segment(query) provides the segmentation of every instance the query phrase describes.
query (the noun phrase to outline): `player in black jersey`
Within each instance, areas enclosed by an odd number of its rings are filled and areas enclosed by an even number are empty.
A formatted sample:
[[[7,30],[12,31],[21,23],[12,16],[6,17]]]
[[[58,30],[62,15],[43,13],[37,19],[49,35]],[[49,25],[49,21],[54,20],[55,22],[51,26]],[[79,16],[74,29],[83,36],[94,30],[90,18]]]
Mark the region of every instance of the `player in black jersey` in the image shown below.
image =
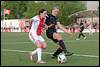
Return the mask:
[[[59,8],[57,7],[55,7],[52,9],[52,13],[50,15],[49,13],[47,17],[46,18],[46,22],[45,22],[48,27],[47,31],[46,29],[46,34],[48,38],[52,40],[59,45],[59,47],[56,51],[55,53],[54,51],[53,57],[57,57],[57,55],[58,55],[62,52],[64,52],[66,56],[70,56],[74,53],[68,52],[68,51],[65,46],[65,44],[61,36],[57,31],[56,27],[58,27],[65,32],[68,33],[64,26],[62,25],[61,25],[56,16],[57,16],[59,12]],[[73,35],[70,33],[69,33],[69,34]]]
[[[83,33],[84,28],[85,28],[82,20],[81,19],[80,26],[80,32],[78,38],[75,40],[80,40],[80,37],[83,36],[84,38],[85,39],[86,39],[85,35]]]

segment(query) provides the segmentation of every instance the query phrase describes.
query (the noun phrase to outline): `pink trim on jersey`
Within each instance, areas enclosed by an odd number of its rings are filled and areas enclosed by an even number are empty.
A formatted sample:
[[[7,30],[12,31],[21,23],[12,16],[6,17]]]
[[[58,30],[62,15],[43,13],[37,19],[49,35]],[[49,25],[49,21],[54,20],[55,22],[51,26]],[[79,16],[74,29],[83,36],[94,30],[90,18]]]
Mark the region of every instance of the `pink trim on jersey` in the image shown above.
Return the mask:
[[[30,25],[29,30],[30,30],[32,26],[32,22],[34,21],[29,22]]]
[[[31,38],[35,41],[34,36],[33,38],[32,33],[30,33]]]
[[[41,35],[42,33],[42,26],[44,23],[44,17],[43,19],[40,15],[39,17],[40,21],[38,27],[36,31],[37,35]]]

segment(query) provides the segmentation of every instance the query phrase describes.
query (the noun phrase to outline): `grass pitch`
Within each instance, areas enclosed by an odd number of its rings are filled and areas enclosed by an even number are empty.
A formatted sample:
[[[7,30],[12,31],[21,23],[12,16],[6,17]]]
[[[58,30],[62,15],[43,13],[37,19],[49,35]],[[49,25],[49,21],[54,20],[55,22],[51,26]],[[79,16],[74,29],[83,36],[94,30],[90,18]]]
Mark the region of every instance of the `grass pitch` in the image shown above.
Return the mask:
[[[72,52],[74,53],[74,55],[69,57],[67,57],[67,62],[63,64],[59,64],[57,61],[57,59],[53,59],[51,58],[51,54],[49,53],[53,53],[56,50],[57,46],[54,42],[46,37],[45,32],[43,35],[44,39],[45,39],[47,44],[47,48],[44,50],[43,51],[43,57],[42,55],[43,60],[44,60],[48,63],[42,64],[38,64],[36,63],[37,59],[37,55],[34,56],[34,60],[32,62],[29,60],[28,51],[34,50],[35,48],[34,43],[31,42],[28,36],[28,33],[1,33],[1,66],[98,66],[99,64],[99,33],[95,33],[92,35],[87,34],[89,33],[85,33],[85,34],[87,38],[85,41],[82,37],[81,40],[76,40],[76,39],[78,35],[77,33],[74,33],[74,35],[71,39],[67,34],[63,33],[61,33],[61,34],[63,38],[67,48]]]

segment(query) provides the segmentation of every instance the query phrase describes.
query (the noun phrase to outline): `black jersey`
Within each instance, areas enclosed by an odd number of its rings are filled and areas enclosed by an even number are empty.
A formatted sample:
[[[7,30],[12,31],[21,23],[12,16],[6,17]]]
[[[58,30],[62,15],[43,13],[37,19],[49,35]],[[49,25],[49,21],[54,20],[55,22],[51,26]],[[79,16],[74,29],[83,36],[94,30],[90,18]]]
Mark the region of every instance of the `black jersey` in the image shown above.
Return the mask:
[[[80,23],[80,31],[82,32],[84,29],[84,24],[82,23]]]
[[[49,26],[48,30],[45,31],[48,32],[55,31],[56,32],[55,24],[56,26],[58,21],[57,17],[53,16],[52,14],[48,14],[47,18],[46,16],[46,21],[45,22],[47,26],[48,24],[48,26],[52,24],[54,25],[50,27]]]

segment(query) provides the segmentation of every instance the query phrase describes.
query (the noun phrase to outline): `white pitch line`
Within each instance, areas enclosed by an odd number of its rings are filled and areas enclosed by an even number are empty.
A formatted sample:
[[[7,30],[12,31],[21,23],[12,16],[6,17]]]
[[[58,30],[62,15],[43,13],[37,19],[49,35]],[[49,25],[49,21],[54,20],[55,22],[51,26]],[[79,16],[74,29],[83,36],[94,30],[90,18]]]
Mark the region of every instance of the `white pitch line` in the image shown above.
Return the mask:
[[[31,42],[9,42],[7,43],[0,43],[3,44],[21,44],[24,43],[22,44],[27,43],[33,43]]]
[[[76,54],[72,54],[75,56],[81,56],[88,57],[92,57],[99,58],[99,56],[91,55],[86,55]]]
[[[13,50],[5,49],[1,49],[1,51],[5,51],[16,52],[29,52],[31,51],[27,51],[19,50]]]
[[[31,42],[9,42],[7,43],[0,43],[3,44],[16,44],[27,43],[33,43]],[[98,40],[79,40],[81,41],[88,42],[89,41],[93,42],[96,41],[100,41]],[[72,40],[70,41],[66,41],[69,42],[80,42],[76,40]],[[45,42],[49,42],[51,41],[47,41]]]
[[[92,55],[88,55],[78,54],[73,54],[73,56],[79,56],[86,57],[99,58],[99,56]],[[1,49],[1,51],[5,51],[16,52],[31,52],[29,51],[17,50],[4,49]],[[42,52],[45,54],[52,54],[54,53],[48,52]]]

